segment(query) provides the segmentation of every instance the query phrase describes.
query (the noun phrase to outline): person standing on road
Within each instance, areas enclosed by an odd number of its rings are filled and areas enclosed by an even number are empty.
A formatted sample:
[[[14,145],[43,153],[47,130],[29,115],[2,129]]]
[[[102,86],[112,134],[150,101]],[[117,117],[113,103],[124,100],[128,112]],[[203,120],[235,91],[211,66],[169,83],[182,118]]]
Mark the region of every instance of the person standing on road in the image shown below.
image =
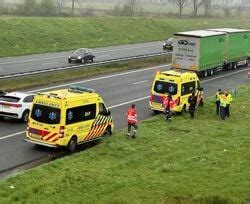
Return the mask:
[[[227,99],[225,93],[222,93],[220,99],[220,116],[222,120],[225,120],[226,113]]]
[[[196,110],[197,97],[194,92],[193,92],[191,96],[190,95],[188,99],[189,107],[189,112],[192,120],[193,118],[194,120],[195,108]]]
[[[166,121],[171,121],[172,117],[172,112],[175,104],[174,100],[173,100],[171,95],[169,94],[168,96],[164,98],[163,103],[165,111],[164,114],[165,112]]]
[[[137,112],[135,106],[135,104],[132,104],[127,111],[127,114],[126,112],[128,127],[127,138],[129,138],[131,131],[131,127],[133,127],[134,128],[132,136],[132,138],[136,138],[136,132],[138,127],[137,124]]]
[[[225,91],[226,101],[226,103],[225,116],[227,116],[229,119],[230,115],[230,106],[232,99],[232,95],[227,91]]]
[[[216,101],[216,114],[219,115],[220,107],[220,98],[222,93],[221,89],[218,89],[217,93],[216,91],[216,97],[215,95]]]

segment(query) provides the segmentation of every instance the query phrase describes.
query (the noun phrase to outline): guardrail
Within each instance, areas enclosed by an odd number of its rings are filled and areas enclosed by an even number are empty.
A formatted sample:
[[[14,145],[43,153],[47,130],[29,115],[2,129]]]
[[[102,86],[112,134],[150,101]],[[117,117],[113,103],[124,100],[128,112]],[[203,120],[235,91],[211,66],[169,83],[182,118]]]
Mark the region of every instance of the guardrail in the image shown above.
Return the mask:
[[[58,67],[46,69],[34,71],[24,72],[12,74],[4,75],[0,75],[0,79],[5,79],[32,75],[44,73],[51,72],[66,70],[72,69],[83,68],[98,65],[103,65],[116,62],[129,61],[129,60],[140,59],[151,57],[166,55],[169,55],[173,53],[171,52],[161,52],[159,53],[155,53],[143,55],[139,55],[131,57],[118,58],[104,61],[97,62],[86,64],[77,65],[61,67]]]

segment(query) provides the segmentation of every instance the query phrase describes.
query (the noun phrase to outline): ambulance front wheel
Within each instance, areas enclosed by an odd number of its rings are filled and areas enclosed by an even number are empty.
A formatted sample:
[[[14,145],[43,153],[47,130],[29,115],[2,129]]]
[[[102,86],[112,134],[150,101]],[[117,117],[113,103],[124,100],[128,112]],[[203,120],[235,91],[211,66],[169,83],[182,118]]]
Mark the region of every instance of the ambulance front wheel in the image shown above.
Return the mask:
[[[77,146],[77,137],[75,136],[73,136],[70,140],[67,146],[68,151],[70,152],[74,152],[76,150]]]

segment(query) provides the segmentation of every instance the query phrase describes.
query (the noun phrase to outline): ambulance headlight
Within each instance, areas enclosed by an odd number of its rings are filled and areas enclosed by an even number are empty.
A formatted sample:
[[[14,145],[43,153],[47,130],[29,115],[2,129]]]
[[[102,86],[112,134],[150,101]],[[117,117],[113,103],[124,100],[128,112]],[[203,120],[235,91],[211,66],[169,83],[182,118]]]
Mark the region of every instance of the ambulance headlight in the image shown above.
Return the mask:
[[[81,59],[81,56],[78,56],[77,59]]]
[[[72,56],[68,56],[69,60],[71,57]]]

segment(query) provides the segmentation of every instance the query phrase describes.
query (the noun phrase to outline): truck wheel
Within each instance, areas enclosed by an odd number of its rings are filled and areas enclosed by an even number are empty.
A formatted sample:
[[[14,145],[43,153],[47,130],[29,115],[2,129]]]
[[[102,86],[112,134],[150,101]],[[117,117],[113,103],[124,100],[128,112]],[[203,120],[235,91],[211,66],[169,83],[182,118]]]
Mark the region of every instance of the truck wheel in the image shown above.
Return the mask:
[[[26,123],[28,122],[29,112],[29,110],[25,110],[22,115],[22,116],[21,120]]]
[[[73,152],[76,150],[77,146],[77,137],[75,136],[73,136],[70,140],[67,146],[68,151],[72,153]]]
[[[235,70],[237,69],[237,63],[235,62],[236,63],[232,63],[232,69]]]
[[[206,69],[203,73],[203,76],[206,77],[208,76],[208,73]]]
[[[210,71],[210,76],[213,76],[214,74],[214,70],[212,68]]]

